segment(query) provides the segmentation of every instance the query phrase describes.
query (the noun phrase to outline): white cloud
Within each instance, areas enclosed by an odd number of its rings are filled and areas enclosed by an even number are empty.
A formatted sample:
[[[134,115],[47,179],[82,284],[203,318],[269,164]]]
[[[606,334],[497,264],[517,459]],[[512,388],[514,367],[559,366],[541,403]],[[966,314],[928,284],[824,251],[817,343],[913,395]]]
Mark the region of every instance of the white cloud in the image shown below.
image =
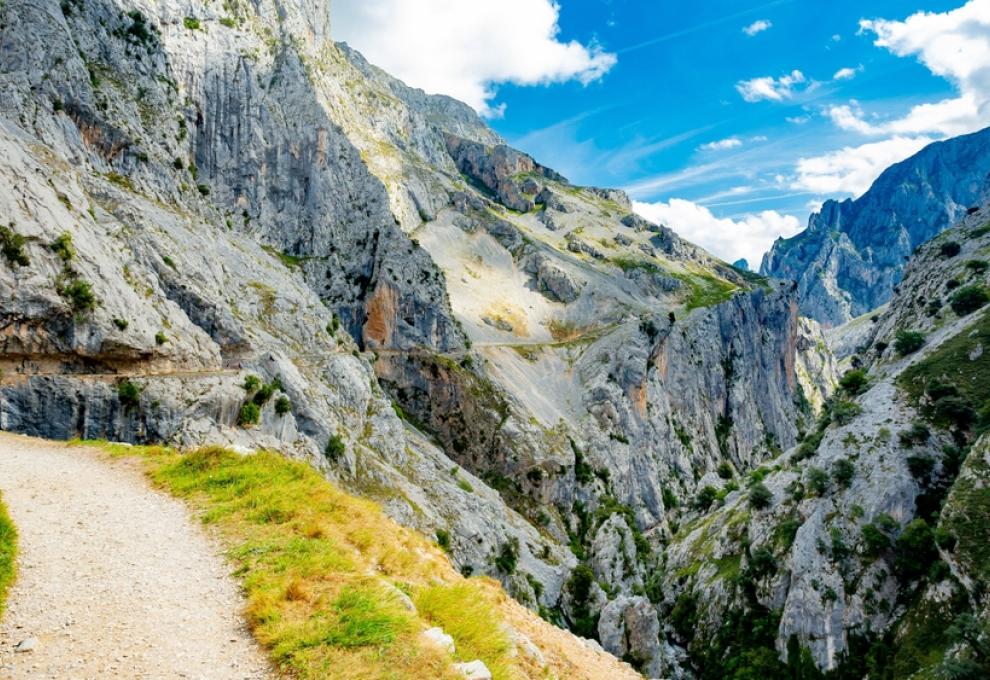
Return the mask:
[[[794,90],[795,86],[802,84],[806,81],[804,74],[800,71],[795,69],[791,73],[776,79],[772,77],[761,77],[738,82],[736,88],[746,102],[757,102],[761,100],[780,101],[792,98],[795,94]]]
[[[680,199],[672,199],[667,203],[634,203],[634,210],[648,219],[667,225],[684,238],[703,247],[730,263],[744,257],[752,267],[758,267],[763,255],[778,236],[789,237],[801,231],[802,225],[796,217],[772,211],[765,211],[748,215],[740,220],[716,217],[705,207],[689,201]]]
[[[538,85],[575,80],[586,85],[600,78],[614,66],[617,58],[594,44],[584,45],[576,41],[562,42],[559,37],[559,6],[555,0],[342,0],[335,0],[333,7],[333,31],[336,39],[345,41],[360,51],[372,62],[411,85],[433,93],[446,94],[466,102],[484,115],[497,115],[500,108],[492,104],[497,84],[509,82],[521,85]]]
[[[850,80],[855,78],[861,67],[857,68],[852,68],[846,67],[838,70],[833,76],[833,80]]]
[[[919,12],[902,21],[878,20],[860,20],[860,32],[876,34],[874,44],[902,57],[914,56],[934,74],[951,82],[958,91],[958,97],[915,106],[905,115],[896,119],[871,123],[859,112],[843,107],[830,116],[843,129],[874,135],[912,135],[933,134],[943,136],[954,136],[983,128],[990,119],[990,0],[971,0],[960,8],[942,13]]]
[[[796,116],[794,117],[787,117],[785,120],[789,123],[797,125],[804,125],[810,121],[810,116]]]
[[[817,157],[799,159],[797,166],[797,176],[791,187],[823,194],[843,193],[858,196],[865,192],[886,168],[913,155],[934,140],[923,137],[897,137],[856,147],[848,147]]]
[[[727,150],[740,147],[743,143],[739,138],[735,137],[728,138],[700,145],[698,149],[715,151],[720,150]]]
[[[758,20],[742,29],[745,34],[752,37],[771,28],[773,24],[767,20]]]

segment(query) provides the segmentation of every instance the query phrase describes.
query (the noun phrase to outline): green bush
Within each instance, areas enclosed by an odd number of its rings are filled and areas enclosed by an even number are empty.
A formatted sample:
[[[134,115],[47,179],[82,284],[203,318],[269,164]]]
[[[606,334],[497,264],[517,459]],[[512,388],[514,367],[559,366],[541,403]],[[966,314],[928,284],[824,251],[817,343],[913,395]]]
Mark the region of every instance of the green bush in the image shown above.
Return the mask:
[[[950,297],[950,304],[954,312],[960,316],[965,316],[980,309],[990,301],[990,296],[984,287],[976,285],[971,285],[959,289]]]
[[[914,581],[928,573],[932,565],[938,558],[938,554],[933,531],[924,519],[916,519],[907,525],[896,541],[894,567],[897,574],[903,581]]]
[[[271,384],[265,384],[260,386],[254,394],[253,401],[260,406],[262,406],[268,402],[275,392],[277,385],[273,383]]]
[[[441,529],[436,530],[436,542],[439,547],[446,552],[449,552],[451,547],[451,535],[447,530]]]
[[[899,434],[899,440],[902,446],[908,448],[926,443],[930,438],[931,434],[929,428],[922,423],[915,422],[912,426],[910,430],[904,431]]]
[[[840,387],[850,395],[855,396],[864,392],[868,386],[869,380],[865,371],[861,369],[854,369],[846,372],[842,377],[839,382]]]
[[[862,408],[857,403],[841,400],[834,404],[831,410],[831,418],[839,425],[845,425],[849,423],[862,412]]]
[[[895,349],[899,355],[906,356],[914,353],[921,349],[925,343],[925,337],[922,333],[915,331],[901,331],[897,333],[894,345]]]
[[[856,472],[854,464],[849,460],[844,458],[836,461],[832,467],[832,478],[840,488],[848,488],[851,484]]]
[[[942,244],[940,248],[940,254],[944,257],[949,258],[957,256],[961,250],[960,244],[954,241],[949,241]]]
[[[261,381],[259,377],[254,375],[248,375],[245,379],[243,386],[246,392],[252,394],[259,389],[261,385]]]
[[[706,485],[699,493],[695,501],[695,505],[697,509],[704,510],[708,510],[718,497],[718,491],[714,486]]]
[[[823,496],[828,491],[829,477],[825,471],[819,468],[813,467],[808,470],[807,479],[807,488],[818,496]]]
[[[731,480],[734,476],[733,470],[731,466],[728,462],[723,462],[718,465],[717,472],[719,477],[725,480]]]
[[[259,424],[261,412],[257,404],[250,402],[245,402],[242,406],[239,412],[237,424],[243,428],[247,428]]]
[[[82,279],[75,279],[66,285],[60,286],[58,292],[67,300],[74,311],[78,313],[83,313],[91,311],[97,306],[97,300],[90,284],[86,281]]]
[[[71,234],[66,232],[59,235],[50,246],[53,252],[64,262],[68,262],[72,260],[76,253],[72,240]]]
[[[766,509],[772,504],[773,498],[773,494],[762,482],[758,482],[750,488],[748,499],[751,507],[758,510]]]
[[[161,346],[167,343],[168,339],[166,335],[163,331],[156,332],[155,339],[156,345]]]
[[[275,411],[277,415],[287,415],[291,410],[291,402],[287,396],[282,395],[275,401]]]
[[[191,30],[198,30],[202,27],[199,19],[191,17],[184,17],[183,23],[186,29]]]
[[[594,572],[586,564],[580,564],[574,568],[565,584],[565,588],[571,596],[571,614],[570,629],[577,635],[591,639],[597,636],[598,617],[591,613],[593,585],[595,581]]]
[[[893,546],[892,538],[879,527],[871,523],[863,526],[862,531],[863,551],[866,556],[876,558],[880,556]]]
[[[142,392],[142,387],[124,378],[118,385],[118,399],[126,411],[139,406],[140,401],[140,396]]]
[[[337,462],[346,453],[346,447],[344,441],[339,435],[334,434],[329,439],[324,452],[326,458],[332,462]]]
[[[26,240],[24,236],[13,231],[13,222],[9,228],[0,226],[0,249],[9,263],[16,267],[27,266],[31,263],[25,249]]]
[[[123,331],[127,329],[130,323],[125,319],[115,318],[112,323],[121,331]]]
[[[990,266],[987,261],[981,260],[971,260],[966,263],[966,268],[975,275],[979,275],[985,273]]]
[[[519,543],[517,538],[513,537],[501,544],[499,551],[494,560],[494,564],[499,571],[507,575],[512,575],[515,571],[517,566],[519,555]]]

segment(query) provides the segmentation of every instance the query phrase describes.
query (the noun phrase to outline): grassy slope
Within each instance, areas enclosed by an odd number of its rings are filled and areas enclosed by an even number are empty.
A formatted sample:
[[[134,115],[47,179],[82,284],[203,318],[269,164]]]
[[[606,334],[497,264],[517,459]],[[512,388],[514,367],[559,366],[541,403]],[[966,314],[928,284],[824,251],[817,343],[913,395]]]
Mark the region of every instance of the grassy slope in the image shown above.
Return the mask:
[[[431,626],[440,626],[457,641],[454,661],[483,660],[496,678],[579,678],[635,676],[608,659],[596,655],[511,601],[493,580],[463,578],[434,544],[388,519],[377,506],[340,491],[307,466],[267,452],[243,456],[214,447],[183,455],[158,447],[130,447],[100,444],[115,455],[141,456],[152,479],[168,492],[187,501],[222,537],[247,593],[247,619],[255,635],[281,670],[302,678],[457,678],[450,656],[422,641],[419,633]],[[546,655],[546,669],[524,653],[515,655],[503,623],[527,634]],[[415,612],[403,605],[403,592],[415,603]]]
[[[0,617],[4,611],[7,592],[14,579],[15,573],[15,560],[17,537],[16,531],[0,498]]]

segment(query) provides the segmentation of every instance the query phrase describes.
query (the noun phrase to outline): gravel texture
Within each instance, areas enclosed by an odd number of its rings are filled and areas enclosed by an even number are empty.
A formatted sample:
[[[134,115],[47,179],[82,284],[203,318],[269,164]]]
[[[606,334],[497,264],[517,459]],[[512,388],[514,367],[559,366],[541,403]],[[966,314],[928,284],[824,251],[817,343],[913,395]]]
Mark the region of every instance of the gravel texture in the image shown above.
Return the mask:
[[[19,533],[18,578],[9,595],[8,609],[0,626],[0,678],[178,678],[231,679],[271,677],[268,665],[241,618],[244,601],[223,557],[182,503],[149,488],[133,461],[114,461],[96,449],[71,447],[0,433],[0,489]],[[34,639],[32,651],[14,651],[17,644]]]

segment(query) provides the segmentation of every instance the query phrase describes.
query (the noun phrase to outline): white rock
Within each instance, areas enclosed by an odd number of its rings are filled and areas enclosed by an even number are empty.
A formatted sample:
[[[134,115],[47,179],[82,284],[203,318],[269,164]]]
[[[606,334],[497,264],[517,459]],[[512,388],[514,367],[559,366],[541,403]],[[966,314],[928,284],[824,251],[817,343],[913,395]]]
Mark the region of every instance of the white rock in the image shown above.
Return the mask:
[[[423,632],[421,636],[431,643],[444,649],[452,655],[455,651],[455,644],[453,638],[438,627],[433,627]]]
[[[480,659],[465,663],[458,663],[454,664],[455,669],[462,673],[464,677],[470,680],[492,680],[493,676],[485,664]]]

